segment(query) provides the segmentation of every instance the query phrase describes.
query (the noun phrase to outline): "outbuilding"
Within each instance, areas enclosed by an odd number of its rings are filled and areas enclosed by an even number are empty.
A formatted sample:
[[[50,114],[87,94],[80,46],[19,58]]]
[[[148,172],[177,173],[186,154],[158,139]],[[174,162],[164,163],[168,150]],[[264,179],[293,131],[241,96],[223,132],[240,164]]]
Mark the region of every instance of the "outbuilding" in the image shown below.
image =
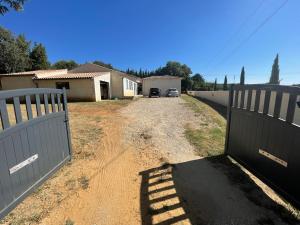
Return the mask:
[[[180,95],[181,93],[181,78],[176,76],[165,75],[163,76],[153,76],[147,77],[143,79],[143,95],[148,97],[150,88],[159,88],[161,92],[161,96],[166,96],[168,89],[172,88],[176,88],[178,91]]]

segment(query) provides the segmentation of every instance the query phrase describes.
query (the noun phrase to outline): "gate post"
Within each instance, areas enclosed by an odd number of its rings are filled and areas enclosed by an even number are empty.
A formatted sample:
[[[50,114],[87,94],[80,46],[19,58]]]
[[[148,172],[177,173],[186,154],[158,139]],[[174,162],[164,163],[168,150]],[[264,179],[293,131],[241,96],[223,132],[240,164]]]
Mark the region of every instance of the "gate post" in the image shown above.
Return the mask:
[[[65,120],[67,131],[67,135],[69,148],[70,158],[70,162],[72,158],[72,149],[71,138],[71,134],[70,130],[68,114],[67,99],[66,89],[64,87],[63,90],[63,109],[65,112]]]
[[[233,101],[234,84],[233,84],[231,85],[230,85],[228,101],[227,110],[227,123],[226,130],[225,143],[225,147],[224,152],[226,155],[228,151],[229,137],[230,130],[231,116],[231,109]]]

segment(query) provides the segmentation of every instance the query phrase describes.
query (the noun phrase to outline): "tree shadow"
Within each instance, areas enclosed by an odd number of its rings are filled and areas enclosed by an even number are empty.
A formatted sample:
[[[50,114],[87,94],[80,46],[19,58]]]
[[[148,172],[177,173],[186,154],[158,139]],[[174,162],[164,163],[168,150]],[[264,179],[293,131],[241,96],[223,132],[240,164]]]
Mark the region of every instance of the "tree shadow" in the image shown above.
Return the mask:
[[[164,225],[177,223],[182,224],[193,224],[197,225],[208,224],[228,224],[232,225],[237,224],[300,224],[299,220],[288,210],[274,201],[245,173],[236,165],[235,165],[224,155],[175,164],[164,163],[161,167],[154,168],[141,172],[142,180],[140,194],[140,204],[142,215],[142,225],[149,225],[155,224]]]

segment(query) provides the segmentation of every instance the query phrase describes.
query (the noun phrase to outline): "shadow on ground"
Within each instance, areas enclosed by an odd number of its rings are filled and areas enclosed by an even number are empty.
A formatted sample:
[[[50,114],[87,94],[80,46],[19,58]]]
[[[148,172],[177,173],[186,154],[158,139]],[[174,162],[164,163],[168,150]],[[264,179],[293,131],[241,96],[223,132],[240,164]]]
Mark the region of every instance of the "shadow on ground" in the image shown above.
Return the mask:
[[[191,97],[195,97],[193,98],[197,99],[213,108],[216,111],[225,119],[227,119],[227,107],[224,106],[219,104],[206,99],[194,96]]]
[[[155,224],[164,225],[177,223],[182,224],[193,224],[197,225],[208,224],[228,225],[241,224],[299,224],[299,221],[290,212],[267,196],[254,182],[251,178],[225,156],[221,155],[177,164],[171,164],[165,163],[160,167],[141,172],[142,179],[140,200],[142,216],[142,224],[145,225]]]

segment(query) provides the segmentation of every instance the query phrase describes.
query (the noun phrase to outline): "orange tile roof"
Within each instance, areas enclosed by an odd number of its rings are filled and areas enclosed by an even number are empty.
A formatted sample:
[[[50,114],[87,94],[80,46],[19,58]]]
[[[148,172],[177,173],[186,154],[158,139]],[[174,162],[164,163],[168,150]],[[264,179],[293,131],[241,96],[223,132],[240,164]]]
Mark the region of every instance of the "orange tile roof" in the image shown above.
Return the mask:
[[[83,79],[92,78],[103,75],[107,72],[92,72],[90,73],[73,73],[61,74],[51,75],[40,77],[33,78],[36,80],[41,80],[58,79]]]

